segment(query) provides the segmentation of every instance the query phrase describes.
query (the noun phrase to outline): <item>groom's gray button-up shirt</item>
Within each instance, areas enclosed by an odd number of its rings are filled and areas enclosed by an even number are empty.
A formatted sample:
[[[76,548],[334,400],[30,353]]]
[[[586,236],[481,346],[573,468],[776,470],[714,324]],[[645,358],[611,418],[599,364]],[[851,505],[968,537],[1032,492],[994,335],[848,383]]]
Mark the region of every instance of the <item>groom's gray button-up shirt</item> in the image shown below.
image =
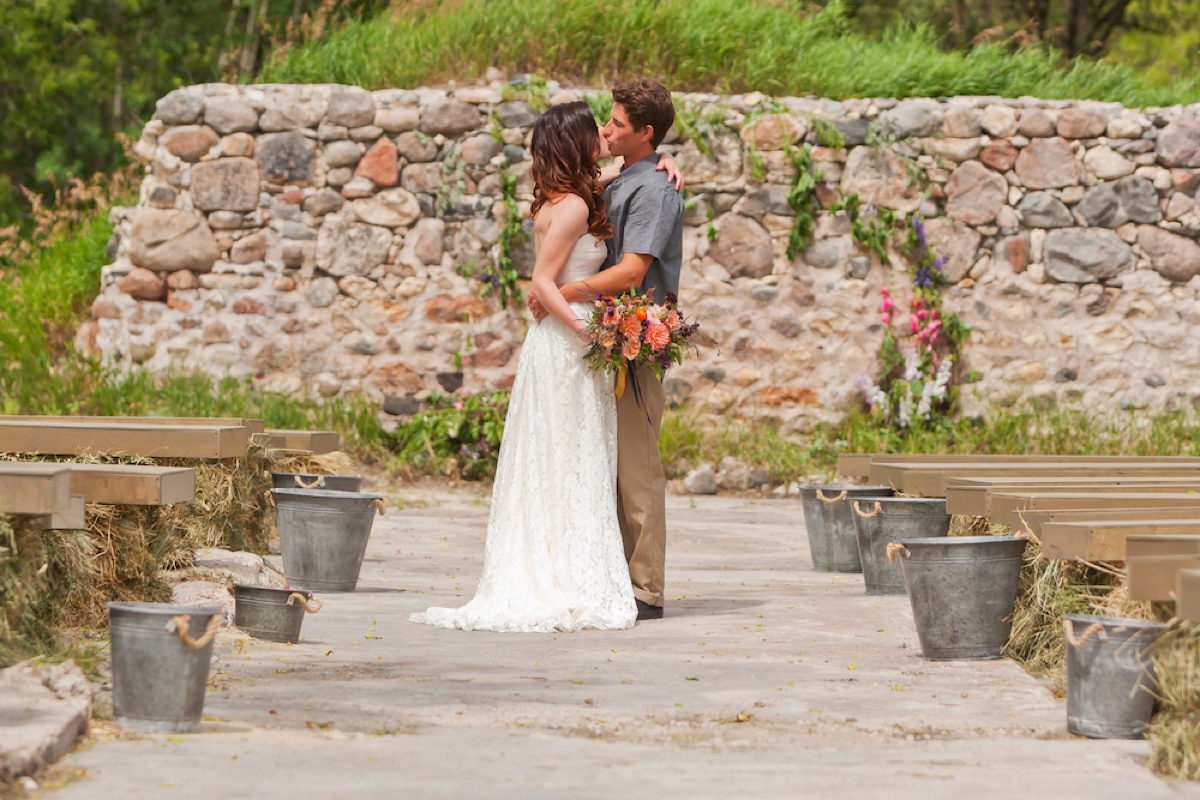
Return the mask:
[[[667,293],[678,294],[682,256],[683,199],[663,172],[656,171],[659,156],[654,154],[621,169],[620,175],[606,188],[605,199],[615,235],[607,241],[608,254],[603,268],[614,266],[628,253],[653,256],[653,260],[638,290],[650,294],[656,303],[664,303]]]

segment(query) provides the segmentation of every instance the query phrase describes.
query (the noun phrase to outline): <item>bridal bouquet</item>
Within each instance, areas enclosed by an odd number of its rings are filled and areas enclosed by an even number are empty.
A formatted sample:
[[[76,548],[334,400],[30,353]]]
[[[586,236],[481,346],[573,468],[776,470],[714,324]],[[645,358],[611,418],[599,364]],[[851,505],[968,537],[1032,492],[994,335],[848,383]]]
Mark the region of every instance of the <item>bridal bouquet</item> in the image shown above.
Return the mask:
[[[618,297],[602,295],[594,300],[592,317],[586,329],[591,344],[584,357],[594,371],[612,372],[617,374],[616,393],[618,400],[623,395],[626,376],[630,365],[648,364],[659,378],[673,364],[682,363],[687,350],[696,348],[690,339],[698,333],[699,325],[687,323],[676,307],[676,297],[670,293],[663,305],[655,304],[649,296],[631,291]]]

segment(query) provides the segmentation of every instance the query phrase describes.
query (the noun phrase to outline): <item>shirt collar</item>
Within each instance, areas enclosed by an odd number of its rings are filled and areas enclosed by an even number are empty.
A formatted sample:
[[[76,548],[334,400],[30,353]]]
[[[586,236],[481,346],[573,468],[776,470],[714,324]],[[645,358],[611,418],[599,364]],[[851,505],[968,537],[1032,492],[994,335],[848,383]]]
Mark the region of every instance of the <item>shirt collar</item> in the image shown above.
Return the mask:
[[[618,179],[622,178],[628,175],[632,175],[651,170],[658,166],[659,157],[659,153],[653,153],[631,164],[623,165],[619,174]]]

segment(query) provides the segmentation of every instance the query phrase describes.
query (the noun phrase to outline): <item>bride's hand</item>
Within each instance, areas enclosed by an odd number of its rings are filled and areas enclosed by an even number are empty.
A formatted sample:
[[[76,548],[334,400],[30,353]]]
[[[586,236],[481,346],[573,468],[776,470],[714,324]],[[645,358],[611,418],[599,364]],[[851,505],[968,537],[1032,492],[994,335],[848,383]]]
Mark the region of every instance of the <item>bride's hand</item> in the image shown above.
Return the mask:
[[[677,190],[682,190],[684,183],[684,179],[673,156],[669,153],[661,153],[659,156],[659,161],[655,171],[665,171],[667,179],[674,184]]]

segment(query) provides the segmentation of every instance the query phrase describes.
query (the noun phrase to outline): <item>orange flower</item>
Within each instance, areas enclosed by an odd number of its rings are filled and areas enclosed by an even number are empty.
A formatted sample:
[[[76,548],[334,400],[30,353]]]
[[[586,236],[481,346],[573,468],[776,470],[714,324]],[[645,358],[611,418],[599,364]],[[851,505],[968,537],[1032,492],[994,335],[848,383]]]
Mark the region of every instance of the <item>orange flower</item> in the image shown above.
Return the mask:
[[[642,322],[635,316],[631,315],[622,319],[618,327],[620,333],[630,340],[639,341],[642,328]]]
[[[605,310],[605,313],[603,319],[603,324],[606,326],[615,326],[618,322],[619,316],[615,307],[610,307]]]
[[[612,351],[616,344],[616,339],[614,334],[610,331],[603,331],[599,334],[598,341],[600,345],[607,353]]]
[[[676,331],[679,327],[681,323],[681,318],[678,312],[674,310],[669,310],[665,316],[664,323],[669,331],[672,332]]]
[[[656,320],[652,320],[646,332],[645,338],[646,342],[651,346],[654,352],[661,353],[670,341],[670,332],[666,325]]]
[[[637,319],[643,321],[647,319],[648,313],[645,307],[640,307],[635,310],[635,315]]]
[[[635,339],[631,338],[626,341],[622,349],[622,356],[628,360],[632,360],[636,359],[641,348],[640,343]]]

